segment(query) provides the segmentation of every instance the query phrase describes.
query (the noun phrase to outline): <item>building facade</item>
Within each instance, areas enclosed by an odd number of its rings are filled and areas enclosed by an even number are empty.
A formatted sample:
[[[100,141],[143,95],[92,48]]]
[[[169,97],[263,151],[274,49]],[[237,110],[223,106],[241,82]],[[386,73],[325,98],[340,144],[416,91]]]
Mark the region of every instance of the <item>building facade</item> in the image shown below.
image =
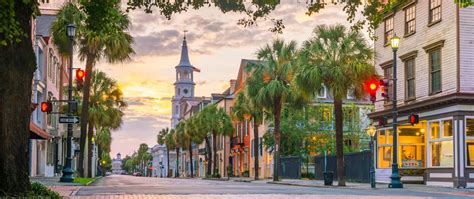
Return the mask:
[[[112,159],[112,172],[113,174],[117,174],[119,175],[123,173],[122,166],[122,161],[121,154],[119,153],[117,153],[116,157]]]
[[[378,73],[389,79],[393,77],[393,53],[389,43],[394,34],[400,37],[400,45],[395,60],[397,64],[397,85],[398,127],[397,133],[392,131],[391,124],[392,119],[391,108],[391,102],[379,101],[375,104],[375,112],[369,115],[373,120],[388,121],[387,125],[378,125],[375,150],[376,169],[376,179],[380,182],[388,182],[391,171],[392,157],[393,133],[398,137],[398,155],[397,159],[402,175],[402,181],[412,173],[427,185],[457,187],[474,187],[474,85],[471,80],[474,74],[474,7],[460,8],[452,1],[431,0],[427,1],[418,1],[414,0],[398,6],[394,10],[386,14],[382,23],[376,30],[376,35],[379,39],[375,43],[376,58],[375,63]],[[420,122],[414,125],[408,123],[409,114],[419,114]],[[392,86],[388,86],[388,93],[393,93]]]

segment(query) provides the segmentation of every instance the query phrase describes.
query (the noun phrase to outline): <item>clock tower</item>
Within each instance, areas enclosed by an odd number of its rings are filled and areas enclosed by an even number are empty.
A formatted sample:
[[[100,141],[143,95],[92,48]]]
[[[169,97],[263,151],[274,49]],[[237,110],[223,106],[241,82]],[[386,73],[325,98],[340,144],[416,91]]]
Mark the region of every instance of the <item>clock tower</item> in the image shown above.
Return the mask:
[[[178,123],[180,115],[180,104],[179,106],[180,101],[183,97],[188,98],[194,98],[194,89],[195,85],[193,77],[193,71],[199,72],[199,70],[193,66],[191,64],[189,60],[187,43],[185,33],[188,31],[184,31],[184,35],[181,52],[181,56],[179,64],[175,67],[176,73],[176,80],[174,84],[174,89],[175,93],[172,99],[172,110],[171,127],[174,128]]]

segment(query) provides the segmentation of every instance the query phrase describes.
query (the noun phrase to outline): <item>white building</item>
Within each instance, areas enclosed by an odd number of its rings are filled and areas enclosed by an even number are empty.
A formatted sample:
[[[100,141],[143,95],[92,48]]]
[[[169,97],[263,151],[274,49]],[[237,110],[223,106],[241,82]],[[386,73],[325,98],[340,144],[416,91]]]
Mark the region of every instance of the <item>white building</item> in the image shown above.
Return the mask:
[[[382,23],[376,30],[376,35],[379,39],[375,43],[376,58],[375,62],[378,73],[389,79],[393,77],[393,51],[388,43],[394,34],[401,37],[396,59],[397,67],[397,81],[398,131],[398,155],[397,160],[401,173],[408,171],[412,174],[417,174],[420,180],[428,185],[458,187],[474,187],[474,84],[472,80],[474,76],[474,6],[460,8],[452,1],[431,0],[427,1],[414,0],[402,5],[398,5],[395,10],[387,13]],[[391,101],[380,101],[375,104],[375,112],[370,115],[371,119],[378,120],[384,117],[388,119],[388,125],[378,125],[376,151],[376,180],[380,182],[388,182],[391,172],[392,158],[393,132],[391,126],[392,119],[391,108]],[[409,114],[418,114],[420,118],[420,123],[415,125],[408,124],[408,118]],[[388,90],[391,97],[393,92],[391,86]],[[402,181],[407,177],[402,175]],[[381,99],[380,95],[376,96]]]
[[[112,163],[112,173],[115,174],[121,174],[123,173],[122,166],[122,161],[121,154],[119,153],[117,153],[116,158],[113,158]]]

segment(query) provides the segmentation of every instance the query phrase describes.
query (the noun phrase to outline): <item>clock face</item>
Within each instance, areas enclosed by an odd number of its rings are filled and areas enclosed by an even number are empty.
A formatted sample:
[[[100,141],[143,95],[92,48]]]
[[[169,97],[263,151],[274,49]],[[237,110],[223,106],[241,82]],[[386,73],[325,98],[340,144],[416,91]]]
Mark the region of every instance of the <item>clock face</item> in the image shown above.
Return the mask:
[[[183,91],[184,94],[187,94],[188,92],[187,88],[186,90],[185,88]]]

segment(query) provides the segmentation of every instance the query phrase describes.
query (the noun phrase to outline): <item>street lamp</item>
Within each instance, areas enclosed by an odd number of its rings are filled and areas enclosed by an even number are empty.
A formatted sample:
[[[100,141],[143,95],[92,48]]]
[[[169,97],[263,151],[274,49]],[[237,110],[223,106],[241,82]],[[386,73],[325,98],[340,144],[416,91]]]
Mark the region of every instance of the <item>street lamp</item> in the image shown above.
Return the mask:
[[[373,150],[374,146],[374,136],[376,132],[376,131],[375,127],[371,125],[372,126],[369,126],[366,132],[370,137],[370,152],[371,156],[370,167],[370,174],[371,188],[376,188],[375,179],[375,171],[373,158],[374,156]]]
[[[392,114],[393,120],[392,124],[393,146],[392,168],[391,181],[388,188],[403,188],[403,184],[401,182],[399,173],[398,168],[398,157],[397,124],[397,119],[398,115],[397,110],[397,73],[397,51],[399,47],[400,42],[400,38],[395,35],[391,39],[391,46],[393,50],[393,86],[392,109]]]
[[[66,28],[66,32],[69,39],[69,50],[70,54],[69,59],[69,72],[68,79],[69,77],[68,94],[68,111],[67,115],[70,117],[74,116],[73,115],[72,92],[72,81],[73,59],[73,40],[75,36],[76,28],[77,27],[73,24],[68,24]],[[60,182],[72,182],[74,181],[74,177],[73,175],[74,171],[72,169],[72,158],[71,153],[73,128],[72,123],[68,123],[67,126],[67,150],[66,163],[64,168],[62,172],[63,174],[61,178],[60,177]]]

